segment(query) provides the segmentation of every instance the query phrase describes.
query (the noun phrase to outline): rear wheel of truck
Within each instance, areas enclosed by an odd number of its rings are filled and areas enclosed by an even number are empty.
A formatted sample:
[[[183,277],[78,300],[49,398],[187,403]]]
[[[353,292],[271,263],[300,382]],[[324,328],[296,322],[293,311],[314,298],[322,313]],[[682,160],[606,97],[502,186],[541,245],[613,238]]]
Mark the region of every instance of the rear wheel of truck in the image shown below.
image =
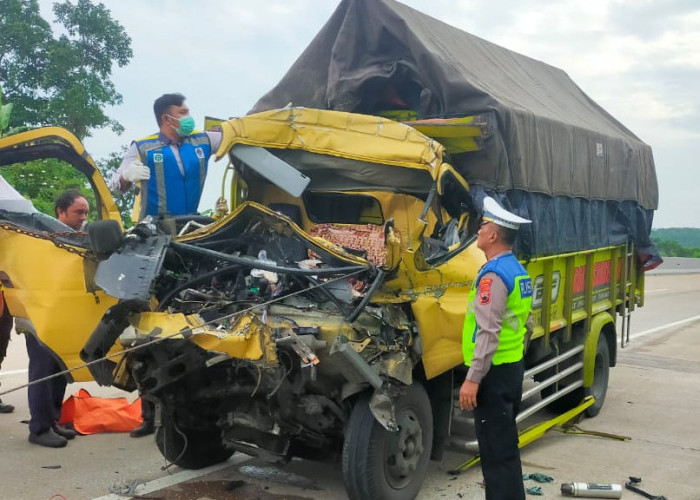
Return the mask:
[[[592,395],[595,400],[594,404],[586,409],[586,414],[589,418],[597,416],[602,408],[606,397],[609,378],[610,362],[610,356],[608,344],[605,336],[601,333],[598,339],[595,357],[594,374],[593,385],[584,389],[585,396]]]
[[[369,395],[364,396],[354,405],[346,431],[343,448],[342,463],[343,473],[346,490],[350,498],[354,500],[376,499],[381,500],[399,500],[415,498],[425,478],[432,446],[433,422],[430,401],[424,387],[415,383],[406,388],[405,394],[396,400],[395,409],[396,421],[400,429],[396,432],[387,431],[374,417],[369,406]]]
[[[595,417],[599,413],[603,406],[606,397],[610,366],[610,359],[609,348],[605,336],[601,333],[599,336],[597,344],[594,365],[594,379],[591,387],[583,387],[576,389],[551,403],[546,407],[551,411],[555,413],[563,413],[578,406],[585,397],[590,395],[594,396],[595,403],[585,410],[585,415],[589,417]],[[542,390],[542,398],[546,397],[553,393],[555,390],[576,380],[572,375],[562,381],[559,385],[551,386]],[[556,373],[554,369],[543,372],[544,378]],[[560,369],[566,368],[566,365],[560,365]],[[583,375],[576,375],[579,377]]]
[[[181,428],[176,425],[172,418],[164,419],[164,425],[157,429],[155,439],[161,454],[170,462],[178,466],[189,469],[198,469],[222,462],[231,457],[234,451],[224,447],[220,432],[217,428],[204,430],[198,429]]]

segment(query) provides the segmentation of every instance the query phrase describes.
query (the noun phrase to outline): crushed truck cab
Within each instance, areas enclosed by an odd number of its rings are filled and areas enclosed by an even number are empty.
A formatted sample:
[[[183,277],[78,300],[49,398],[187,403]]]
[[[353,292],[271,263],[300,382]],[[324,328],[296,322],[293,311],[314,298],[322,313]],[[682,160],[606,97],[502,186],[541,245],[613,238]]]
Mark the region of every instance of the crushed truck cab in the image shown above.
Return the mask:
[[[382,477],[386,487],[418,492],[433,445],[433,411],[425,382],[462,365],[461,332],[467,294],[485,257],[474,244],[474,216],[466,183],[442,158],[442,145],[407,126],[379,117],[292,107],[224,122],[224,140],[217,154],[230,159],[237,203],[229,215],[193,231],[166,239],[146,221],[125,237],[123,246],[98,265],[95,284],[123,302],[108,311],[85,348],[86,361],[98,360],[115,341],[128,351],[120,364],[92,366],[97,381],[139,391],[156,404],[160,428],[157,441],[165,456],[179,465],[200,467],[219,461],[237,450],[283,462],[294,456],[339,456],[363,449],[380,429],[394,463]],[[384,454],[370,460],[383,470]],[[355,440],[344,439],[348,432],[359,434]],[[186,446],[195,441],[207,446]]]

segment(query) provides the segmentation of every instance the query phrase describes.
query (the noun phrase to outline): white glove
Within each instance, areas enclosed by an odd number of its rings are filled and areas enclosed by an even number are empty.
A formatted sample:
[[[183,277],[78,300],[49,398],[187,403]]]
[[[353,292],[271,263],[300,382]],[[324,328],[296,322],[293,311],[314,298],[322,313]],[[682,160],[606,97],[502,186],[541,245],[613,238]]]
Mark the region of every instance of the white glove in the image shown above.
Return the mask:
[[[124,180],[130,183],[134,183],[140,181],[144,181],[150,179],[150,171],[148,167],[143,164],[140,160],[135,160],[124,169],[121,175]]]

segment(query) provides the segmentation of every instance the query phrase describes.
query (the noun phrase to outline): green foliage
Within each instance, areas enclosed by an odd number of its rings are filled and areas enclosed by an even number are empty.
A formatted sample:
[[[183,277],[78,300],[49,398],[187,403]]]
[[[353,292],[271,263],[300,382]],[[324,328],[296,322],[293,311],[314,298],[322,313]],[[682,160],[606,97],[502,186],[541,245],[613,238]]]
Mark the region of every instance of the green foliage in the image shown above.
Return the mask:
[[[0,96],[0,133],[4,132],[9,126],[9,121],[13,107],[13,103],[3,104]]]
[[[81,139],[90,135],[91,129],[108,127],[119,133],[124,129],[117,121],[108,117],[103,111],[104,107],[121,104],[122,98],[110,80],[113,65],[125,66],[132,57],[131,40],[123,28],[103,5],[84,0],[56,2],[53,9],[61,35],[55,35],[49,23],[41,17],[37,0],[2,0],[0,6],[0,79],[6,100],[12,100],[15,108],[8,126],[36,126],[53,125],[65,127]]]
[[[20,132],[30,127],[22,127],[10,128],[9,125],[10,120],[14,106],[14,103],[9,103],[3,104],[2,95],[2,86],[0,86],[0,138]]]
[[[700,247],[700,228],[693,228],[685,227],[683,228],[670,228],[652,229],[651,233],[651,237],[658,240],[673,241],[685,247]]]
[[[677,242],[657,239],[652,236],[652,241],[656,246],[662,256],[669,257],[681,257],[700,258],[700,247],[684,247]]]
[[[131,213],[133,207],[135,196],[134,190],[130,189],[127,193],[120,195],[112,193],[114,200],[118,207],[125,227],[127,228],[132,226]],[[98,167],[104,179],[108,181],[119,167],[122,158],[127,151],[127,147],[122,147],[121,151],[117,153],[111,153],[107,159],[102,159],[97,162]]]
[[[656,246],[662,256],[673,257],[683,257],[700,258],[700,228],[664,228],[660,229],[652,229],[651,234],[651,240]]]
[[[64,190],[71,188],[77,189],[85,196],[91,208],[88,220],[96,220],[96,197],[91,185],[82,173],[69,164],[57,159],[45,159],[22,163],[3,166],[2,175],[18,192],[31,201],[39,211],[55,217],[54,205],[56,200]],[[108,159],[96,162],[104,179],[109,179],[121,162],[121,157],[126,151],[126,147],[122,147],[121,153],[112,153]],[[134,201],[134,193],[120,196],[116,195],[114,199],[120,211],[124,224],[128,227],[132,226],[130,214]],[[3,105],[0,98],[0,137],[21,131],[7,128],[13,107],[11,103]]]
[[[55,216],[54,205],[56,200],[65,189],[74,188],[80,190],[88,201],[90,208],[89,220],[95,220],[95,196],[87,181],[85,176],[68,163],[55,159],[44,159],[29,162],[9,165],[3,167],[2,172],[3,177],[21,194],[26,198],[32,201],[36,209],[49,215]]]

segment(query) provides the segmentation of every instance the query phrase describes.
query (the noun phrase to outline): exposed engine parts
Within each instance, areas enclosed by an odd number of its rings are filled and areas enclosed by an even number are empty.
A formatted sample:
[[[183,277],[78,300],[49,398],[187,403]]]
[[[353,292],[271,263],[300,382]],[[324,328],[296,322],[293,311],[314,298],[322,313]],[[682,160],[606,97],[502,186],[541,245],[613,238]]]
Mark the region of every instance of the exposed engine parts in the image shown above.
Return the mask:
[[[114,384],[125,387],[134,381],[144,396],[157,403],[161,420],[175,422],[179,429],[203,429],[218,432],[228,448],[279,459],[304,453],[303,449],[334,449],[341,440],[347,417],[343,402],[367,388],[377,391],[377,419],[388,429],[395,428],[390,393],[392,384],[411,384],[413,368],[421,356],[414,344],[417,331],[402,305],[372,305],[372,294],[384,282],[386,271],[343,249],[299,234],[286,218],[254,205],[226,224],[211,226],[203,236],[176,241],[142,227],[126,238],[124,247],[99,265],[97,283],[123,300],[119,307],[111,308],[88,345],[110,346],[126,324],[132,324],[132,335],[122,335],[122,344],[131,350],[115,373]],[[136,300],[146,287],[158,303]],[[155,324],[163,332],[153,336]],[[150,307],[153,312],[138,315]],[[105,349],[93,349],[95,356]]]

